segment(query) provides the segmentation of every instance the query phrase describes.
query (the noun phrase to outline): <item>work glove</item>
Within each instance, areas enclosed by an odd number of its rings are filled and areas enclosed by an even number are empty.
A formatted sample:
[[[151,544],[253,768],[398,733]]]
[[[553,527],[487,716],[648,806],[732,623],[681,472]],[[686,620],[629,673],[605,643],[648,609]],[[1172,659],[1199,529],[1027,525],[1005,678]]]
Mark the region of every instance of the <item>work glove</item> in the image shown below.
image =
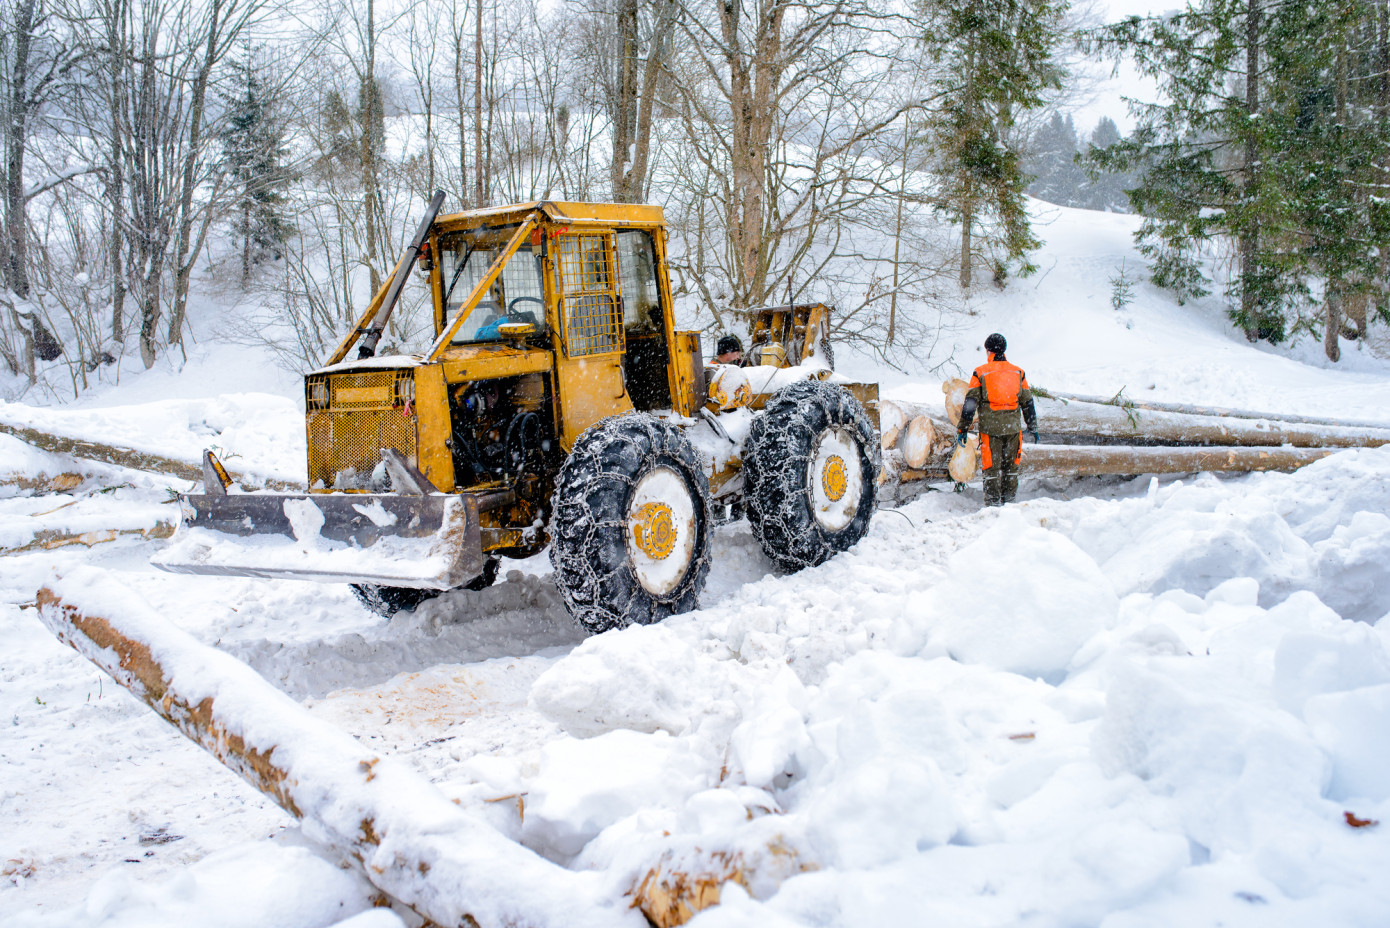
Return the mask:
[[[968,431],[959,431],[957,435],[956,441],[958,445],[963,446],[967,443]]]
[[[1028,431],[1031,436],[1034,443],[1037,444],[1039,443],[1039,433],[1037,429],[1032,429]]]

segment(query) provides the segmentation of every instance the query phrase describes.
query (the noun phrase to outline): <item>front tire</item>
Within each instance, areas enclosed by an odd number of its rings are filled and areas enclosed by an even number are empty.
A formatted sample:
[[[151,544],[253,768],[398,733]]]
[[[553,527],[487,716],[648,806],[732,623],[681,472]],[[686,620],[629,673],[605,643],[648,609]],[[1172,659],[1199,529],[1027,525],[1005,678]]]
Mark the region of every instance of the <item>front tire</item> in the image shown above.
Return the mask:
[[[801,381],[779,391],[752,424],[745,444],[742,470],[750,525],[767,557],[788,572],[819,564],[858,542],[867,531],[876,504],[875,495],[880,452],[870,420],[860,403],[843,388],[819,381]]]
[[[709,568],[710,501],[707,478],[689,441],[679,429],[646,414],[633,414],[602,420],[581,435],[557,475],[551,527],[551,559],[558,587],[568,611],[582,628],[596,633],[633,624],[647,624],[696,608]]]

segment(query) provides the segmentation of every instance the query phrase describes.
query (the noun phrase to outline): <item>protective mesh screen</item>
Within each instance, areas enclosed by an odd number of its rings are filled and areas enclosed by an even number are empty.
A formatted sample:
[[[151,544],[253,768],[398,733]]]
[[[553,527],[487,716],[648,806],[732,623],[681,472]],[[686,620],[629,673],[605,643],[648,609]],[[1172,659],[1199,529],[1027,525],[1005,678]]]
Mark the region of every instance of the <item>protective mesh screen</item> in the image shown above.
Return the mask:
[[[380,462],[382,448],[393,448],[412,461],[416,458],[417,436],[412,373],[408,371],[371,371],[311,376],[306,381],[308,460],[308,479],[311,487],[346,489],[367,489],[370,475]]]
[[[565,234],[557,239],[557,256],[561,290],[563,295],[562,314],[564,320],[566,352],[569,357],[581,357],[614,352],[622,349],[623,327],[615,287],[612,238],[609,233],[593,234]]]

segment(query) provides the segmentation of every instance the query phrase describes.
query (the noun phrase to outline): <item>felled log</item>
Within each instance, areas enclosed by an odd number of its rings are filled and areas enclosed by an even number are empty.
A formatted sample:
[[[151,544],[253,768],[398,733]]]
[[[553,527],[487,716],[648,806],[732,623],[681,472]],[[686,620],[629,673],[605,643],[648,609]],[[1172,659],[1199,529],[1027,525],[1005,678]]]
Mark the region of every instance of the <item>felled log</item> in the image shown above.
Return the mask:
[[[201,481],[203,477],[201,462],[194,463],[113,445],[56,435],[32,428],[0,422],[0,433],[9,434],[42,450],[139,470],[163,474],[191,481]],[[241,481],[247,484],[278,490],[302,490],[302,485],[276,480],[258,480],[245,475],[233,474]]]
[[[153,613],[134,592],[94,568],[81,568],[38,592],[39,617],[58,638],[88,658],[185,734],[303,823],[305,834],[345,860],[358,862],[369,882],[440,926],[565,926],[641,924],[624,899],[607,899],[600,875],[565,870],[516,843],[457,806],[405,764],[378,755],[352,737],[320,721],[241,662],[199,642]]]
[[[1098,403],[1037,398],[1036,405],[1040,429],[1049,443],[1080,444],[1098,444],[1108,439],[1125,444],[1192,445],[1269,447],[1285,445],[1300,448],[1333,448],[1372,447],[1390,443],[1390,428],[1366,428],[1337,425],[1312,425],[1257,419],[1203,416],[1181,413],[1134,409]]]
[[[1212,407],[1189,404],[1179,404],[1131,399],[1118,394],[1109,398],[1067,393],[1048,393],[1051,397],[1059,400],[1116,406],[1122,408],[1128,408],[1195,415],[1207,417],[1256,419],[1310,425],[1321,425],[1373,429],[1390,429],[1390,421],[1361,420],[1304,416],[1292,414],[1263,412],[1223,407]]]
[[[6,555],[41,549],[51,549],[80,544],[88,547],[115,540],[121,537],[136,535],[148,540],[170,538],[176,529],[172,522],[158,521],[153,526],[142,528],[116,529],[104,529],[81,532],[67,532],[59,530],[42,530],[36,533],[31,541],[24,545],[11,548],[0,548],[0,554]]]
[[[1080,476],[1215,472],[1291,471],[1333,453],[1333,449],[1300,448],[1216,447],[1195,447],[1042,445],[1024,444],[1022,470],[1027,475]]]

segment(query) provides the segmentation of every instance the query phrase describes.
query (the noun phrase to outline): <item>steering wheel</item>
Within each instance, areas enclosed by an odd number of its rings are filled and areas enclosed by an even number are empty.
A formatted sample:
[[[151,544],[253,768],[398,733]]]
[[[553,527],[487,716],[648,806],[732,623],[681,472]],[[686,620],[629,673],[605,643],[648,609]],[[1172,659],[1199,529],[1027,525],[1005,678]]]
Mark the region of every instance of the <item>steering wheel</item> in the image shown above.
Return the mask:
[[[510,317],[513,313],[514,308],[518,303],[529,302],[533,302],[543,307],[544,303],[542,299],[534,296],[519,296],[512,299],[508,302],[506,314]]]

